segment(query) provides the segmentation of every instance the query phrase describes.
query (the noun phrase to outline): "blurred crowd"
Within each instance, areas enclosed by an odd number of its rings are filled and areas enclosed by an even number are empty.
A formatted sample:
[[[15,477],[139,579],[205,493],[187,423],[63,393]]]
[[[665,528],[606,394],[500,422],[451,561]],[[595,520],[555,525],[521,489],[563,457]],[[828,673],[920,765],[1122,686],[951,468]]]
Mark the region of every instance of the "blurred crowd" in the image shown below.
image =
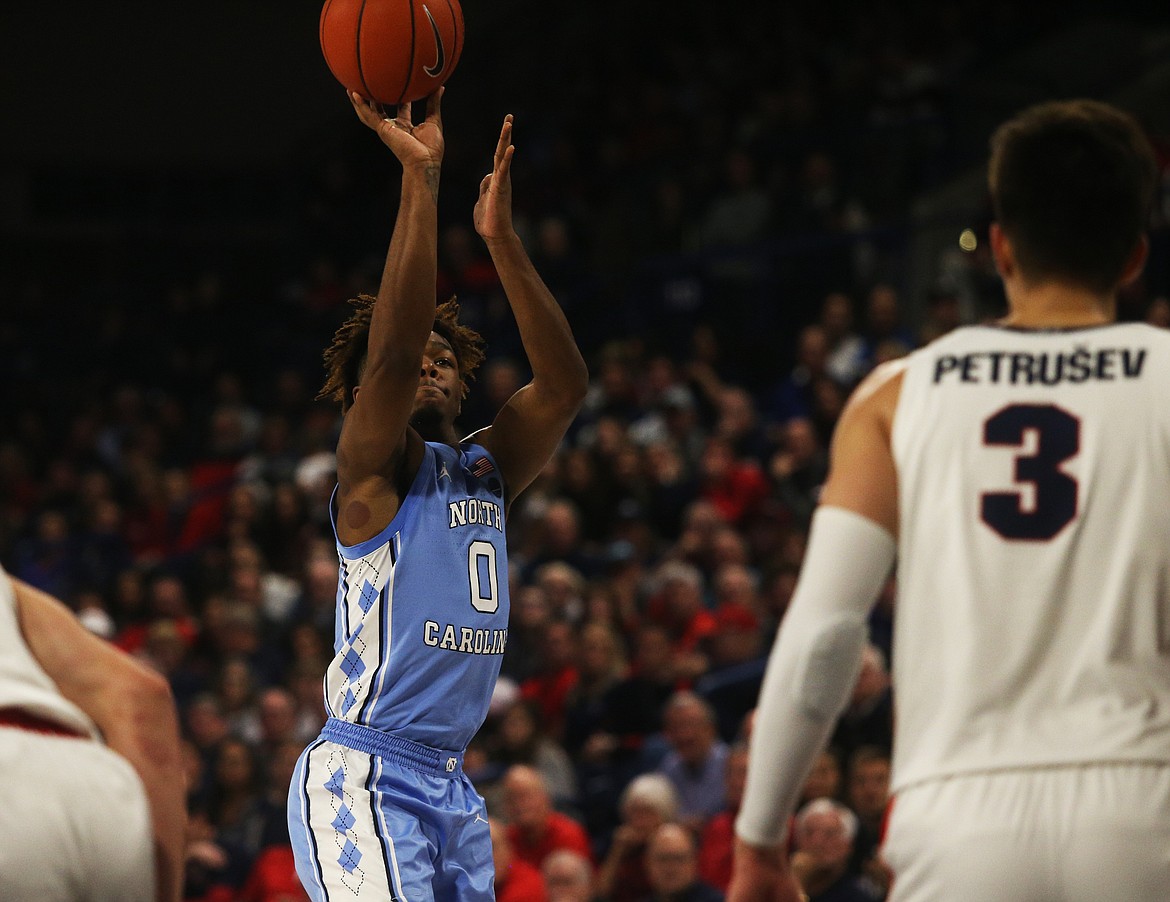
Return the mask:
[[[960,2],[915,19],[891,7],[856,6],[841,22],[793,4],[772,13],[784,47],[776,49],[750,21],[713,18],[710,47],[695,52],[662,20],[625,85],[604,64],[631,52],[632,34],[602,35],[586,9],[565,13],[583,37],[561,63],[577,77],[530,86],[518,113],[517,220],[539,269],[567,311],[591,365],[591,388],[580,417],[546,470],[513,507],[508,524],[512,613],[508,645],[490,713],[465,761],[491,812],[500,900],[717,900],[729,882],[734,815],[743,789],[753,708],[770,646],[794,590],[834,428],[850,391],[872,368],[995,310],[998,289],[985,250],[973,251],[924,298],[904,297],[899,246],[882,245],[881,225],[904,213],[913,194],[963,162],[947,140],[947,86],[975,60],[1035,34],[1018,4],[990,3],[987,17],[964,18]],[[189,902],[299,900],[285,822],[285,798],[295,758],[324,722],[320,680],[332,652],[337,563],[326,507],[333,483],[339,411],[316,398],[321,354],[354,293],[375,289],[393,204],[358,184],[391,165],[372,148],[333,157],[306,187],[288,269],[241,276],[234,265],[183,268],[160,282],[151,270],[26,270],[3,278],[11,312],[0,327],[0,374],[7,384],[0,437],[0,559],[13,574],[66,600],[89,629],[148,662],[169,678],[183,719],[190,819],[187,888]],[[875,854],[888,792],[892,698],[889,674],[895,586],[891,582],[873,612],[863,666],[849,706],[808,780],[790,842],[794,866],[813,901],[881,899],[889,880]],[[469,207],[444,214],[438,297],[459,296],[466,319],[489,339],[489,357],[463,409],[466,432],[484,424],[528,377],[506,302],[469,226]],[[1164,211],[1155,211],[1155,273],[1127,296],[1124,314],[1170,328]],[[480,158],[452,143],[443,184],[475,185]],[[779,268],[768,240],[796,240]],[[963,25],[977,18],[987,32],[976,41]]]
[[[827,470],[827,447],[847,392],[874,364],[918,346],[923,336],[900,321],[886,285],[867,298],[862,327],[852,325],[850,297],[826,295],[819,320],[798,333],[795,366],[758,394],[724,377],[712,336],[700,327],[688,358],[651,353],[635,337],[607,345],[594,364],[591,392],[570,437],[509,515],[512,617],[507,649],[488,720],[467,754],[467,767],[501,825],[500,855],[532,865],[552,886],[580,870],[597,899],[645,899],[680,880],[727,886],[733,819],[743,785],[750,720],[770,644],[795,587],[810,517]],[[274,900],[295,889],[283,810],[294,759],[323,723],[321,676],[331,655],[337,564],[325,508],[333,480],[337,411],[312,399],[312,384],[282,371],[271,394],[251,399],[227,373],[212,383],[202,409],[148,385],[125,384],[108,396],[86,398],[62,428],[50,428],[51,411],[23,407],[0,443],[4,564],[16,575],[67,600],[88,628],[148,662],[169,678],[183,717],[191,818],[188,889],[190,900]],[[869,899],[880,893],[882,873],[873,856],[887,793],[892,705],[889,671],[894,588],[891,584],[872,614],[869,644],[853,698],[805,791],[809,804],[793,830],[795,859],[812,887],[862,880]],[[495,357],[475,389],[474,417],[488,418],[524,377],[519,363]],[[1151,321],[1170,326],[1170,304],[1159,298],[1149,305]],[[944,317],[922,326],[932,336],[956,324]]]

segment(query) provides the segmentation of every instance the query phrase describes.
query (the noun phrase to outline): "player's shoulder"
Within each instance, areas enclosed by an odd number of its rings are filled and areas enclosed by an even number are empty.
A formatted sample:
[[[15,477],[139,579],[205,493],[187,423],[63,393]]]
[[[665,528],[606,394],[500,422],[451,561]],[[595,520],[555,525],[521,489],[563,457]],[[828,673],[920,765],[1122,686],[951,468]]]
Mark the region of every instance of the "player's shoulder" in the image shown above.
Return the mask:
[[[917,352],[879,365],[866,375],[854,390],[846,406],[845,414],[862,415],[869,413],[885,414],[891,413],[896,406],[904,377],[911,365]]]
[[[890,428],[900,401],[904,381],[910,371],[929,369],[931,361],[940,354],[954,353],[955,349],[968,346],[987,340],[988,326],[965,326],[953,330],[904,356],[877,366],[861,381],[850,396],[843,415],[851,420],[874,417],[887,432]]]

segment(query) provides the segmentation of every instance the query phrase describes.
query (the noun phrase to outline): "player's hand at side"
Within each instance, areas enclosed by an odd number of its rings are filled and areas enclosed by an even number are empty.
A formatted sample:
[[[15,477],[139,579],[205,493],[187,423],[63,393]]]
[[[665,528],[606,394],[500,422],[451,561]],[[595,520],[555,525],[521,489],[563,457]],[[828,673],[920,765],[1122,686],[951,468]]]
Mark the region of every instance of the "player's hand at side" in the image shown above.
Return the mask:
[[[732,876],[725,902],[802,902],[807,899],[785,861],[784,853],[779,849],[766,849],[746,843],[736,838]]]
[[[391,149],[404,167],[415,166],[437,166],[441,164],[444,152],[444,141],[441,117],[441,99],[445,89],[441,87],[427,97],[425,119],[420,123],[413,123],[411,103],[398,105],[395,118],[384,117],[377,103],[365,100],[357,92],[350,92],[349,99],[359,119],[368,127],[375,131],[383,142]]]
[[[513,155],[512,134],[513,117],[510,113],[505,118],[494,154],[493,169],[480,183],[478,200],[473,211],[473,221],[477,232],[486,241],[505,239],[514,234],[512,215],[512,189],[510,177],[510,166]]]

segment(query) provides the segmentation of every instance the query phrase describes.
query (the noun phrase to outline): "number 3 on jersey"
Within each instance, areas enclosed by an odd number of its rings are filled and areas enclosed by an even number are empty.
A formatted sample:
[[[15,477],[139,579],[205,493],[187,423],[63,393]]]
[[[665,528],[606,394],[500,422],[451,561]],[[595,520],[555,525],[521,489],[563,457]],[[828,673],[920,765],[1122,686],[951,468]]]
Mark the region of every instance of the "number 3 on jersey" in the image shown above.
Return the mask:
[[[471,543],[468,550],[468,569],[470,585],[470,599],[472,607],[481,613],[492,614],[498,610],[499,606],[498,584],[495,547],[490,541],[476,540]]]
[[[1078,509],[1078,485],[1075,479],[1060,469],[1063,464],[1079,452],[1080,424],[1076,417],[1053,405],[1013,404],[993,415],[984,423],[983,440],[985,445],[1022,449],[1027,430],[1033,430],[1037,437],[1034,452],[1015,456],[1014,480],[1018,483],[1029,483],[1033,488],[1034,503],[1024,507],[1022,493],[1017,491],[983,493],[981,501],[981,516],[986,524],[1005,539],[1043,541],[1051,539],[1076,517]]]

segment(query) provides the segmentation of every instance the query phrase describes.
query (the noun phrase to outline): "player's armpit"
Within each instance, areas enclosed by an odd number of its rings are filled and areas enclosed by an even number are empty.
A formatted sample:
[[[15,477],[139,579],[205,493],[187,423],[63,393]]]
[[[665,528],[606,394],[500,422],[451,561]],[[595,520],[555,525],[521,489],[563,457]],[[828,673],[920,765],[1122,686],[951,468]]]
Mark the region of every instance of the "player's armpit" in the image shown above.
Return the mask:
[[[512,500],[536,478],[555,452],[580,407],[580,399],[573,395],[549,397],[531,383],[515,393],[497,414],[493,424],[475,434],[475,440],[488,449],[499,465],[508,487],[508,502]]]
[[[820,497],[820,503],[856,512],[874,522],[896,537],[898,529],[898,490],[897,473],[891,446],[891,434],[905,367],[905,360],[897,360],[878,368],[858,386],[851,397],[835,429],[831,451],[829,475]]]

